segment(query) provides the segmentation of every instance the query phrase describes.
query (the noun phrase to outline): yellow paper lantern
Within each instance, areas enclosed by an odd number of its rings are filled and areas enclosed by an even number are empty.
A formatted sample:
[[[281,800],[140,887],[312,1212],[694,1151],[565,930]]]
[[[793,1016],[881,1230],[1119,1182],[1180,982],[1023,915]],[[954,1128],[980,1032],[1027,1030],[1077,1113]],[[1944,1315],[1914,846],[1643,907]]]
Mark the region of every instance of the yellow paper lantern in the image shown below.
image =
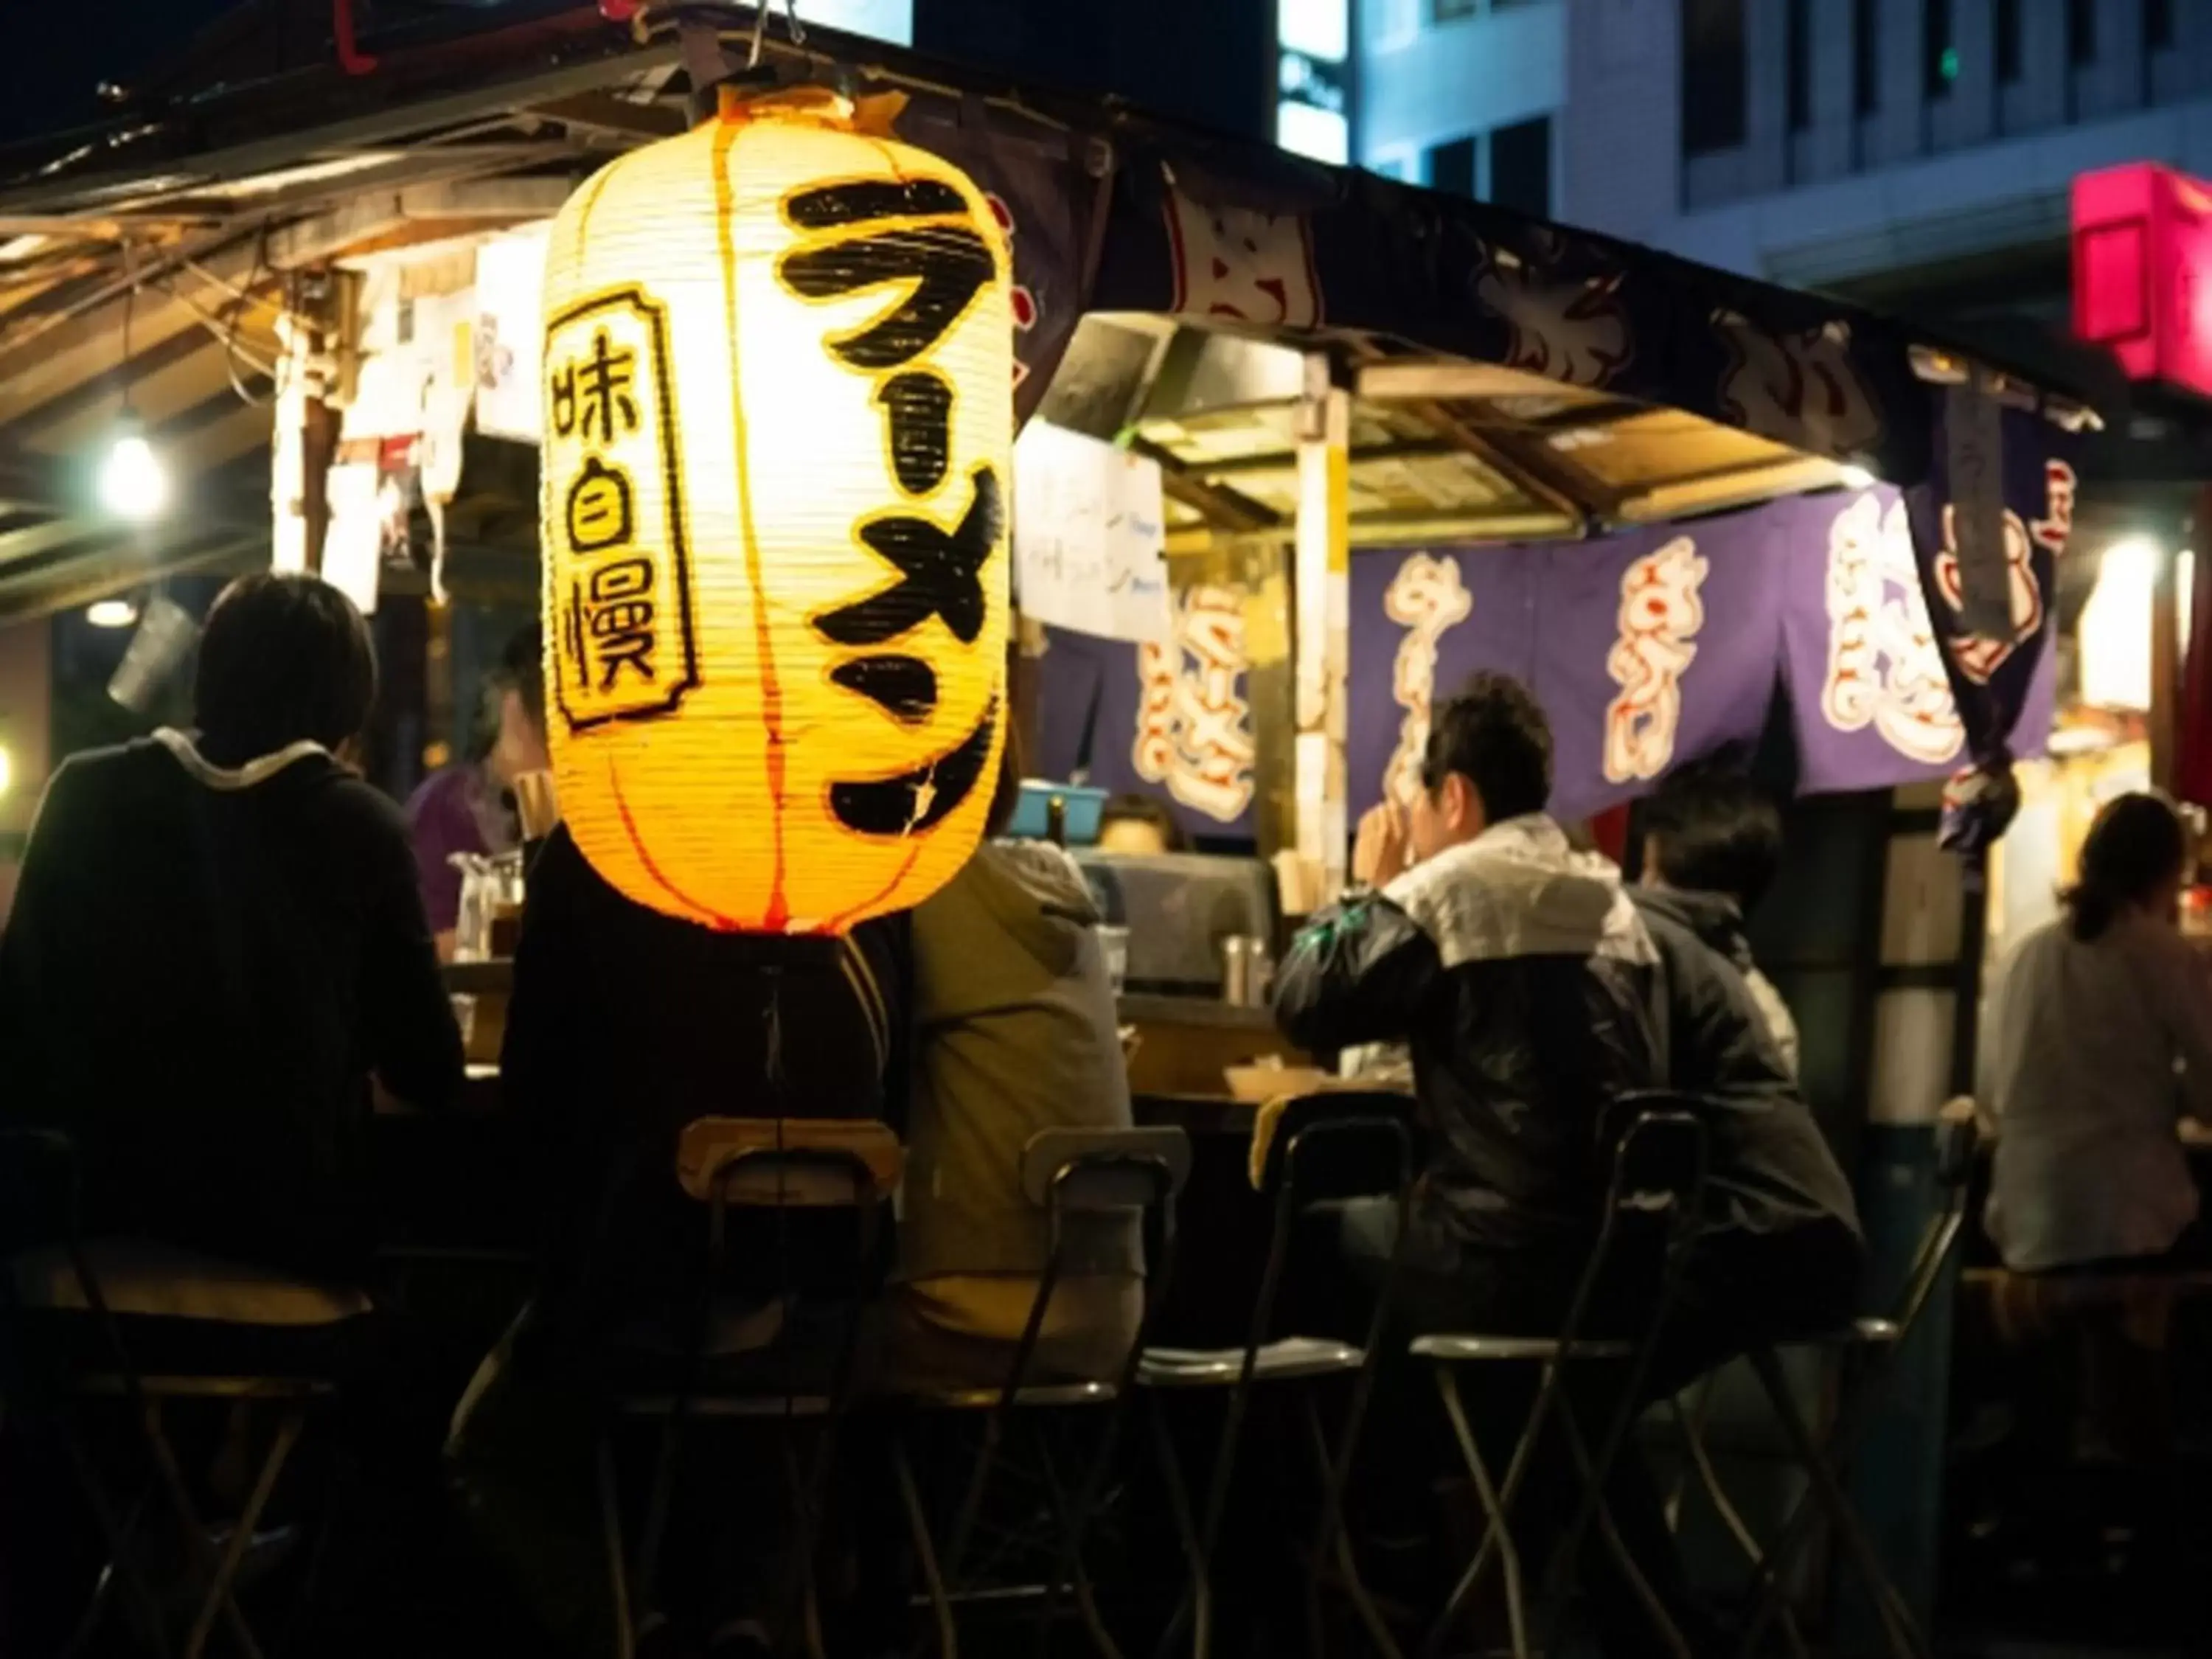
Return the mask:
[[[715,119],[615,161],[568,200],[552,227],[547,271],[542,514],[550,745],[564,816],[584,855],[622,893],[653,908],[720,929],[830,933],[926,898],[971,855],[986,817],[1003,735],[1012,371],[1009,252],[972,181],[937,157],[856,127],[852,106],[824,92],[724,103]]]

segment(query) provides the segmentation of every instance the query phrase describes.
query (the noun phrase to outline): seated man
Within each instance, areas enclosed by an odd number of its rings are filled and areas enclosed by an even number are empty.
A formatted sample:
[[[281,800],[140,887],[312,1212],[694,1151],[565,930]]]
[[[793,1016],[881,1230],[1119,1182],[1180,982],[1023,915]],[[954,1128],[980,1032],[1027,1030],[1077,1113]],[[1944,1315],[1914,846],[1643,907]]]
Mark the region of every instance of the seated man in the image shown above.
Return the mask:
[[[1368,889],[1317,916],[1295,941],[1278,977],[1274,1011],[1290,1040],[1316,1054],[1386,1040],[1408,1044],[1430,1151],[1427,1175],[1410,1214],[1403,1311],[1419,1324],[1536,1329],[1556,1322],[1587,1255],[1606,1176],[1588,1155],[1607,1100],[1664,1082],[1663,1037],[1654,1018],[1659,954],[1608,862],[1571,849],[1563,830],[1542,811],[1550,788],[1551,737],[1542,711],[1517,681],[1486,673],[1433,712],[1419,792],[1402,822],[1393,806],[1378,807],[1361,823],[1353,876]],[[1393,1231],[1382,1210],[1348,1212],[1346,1249],[1378,1277]]]
[[[652,911],[620,894],[590,866],[565,828],[556,828],[531,864],[502,1056],[502,1097],[526,1125],[541,1164],[516,1173],[543,1195],[544,1243],[531,1305],[480,1371],[457,1416],[448,1457],[472,1528],[564,1650],[597,1656],[615,1650],[615,1613],[599,1530],[592,1462],[604,1400],[620,1366],[682,1352],[704,1286],[709,1208],[685,1195],[675,1175],[684,1128],[699,1117],[893,1119],[904,1098],[908,925],[904,915],[862,924],[843,938],[789,939],[718,932]],[[839,1334],[837,1298],[854,1282],[852,1217],[836,1210],[732,1215],[726,1282],[713,1288],[732,1316],[727,1343],[763,1357],[763,1375],[781,1376],[786,1358],[818,1387],[828,1344],[806,1339]],[[718,1608],[717,1649],[746,1652],[762,1641],[750,1583]],[[748,1499],[744,1520],[766,1528],[778,1519],[774,1503]],[[762,1538],[738,1540],[757,1559]]]
[[[1744,930],[1746,919],[1772,883],[1782,854],[1782,818],[1771,799],[1746,775],[1716,769],[1692,765],[1669,774],[1644,806],[1643,869],[1636,901],[1647,917],[1656,914],[1690,931],[1737,968],[1788,1074],[1794,1079],[1798,1073],[1798,1036],[1793,1018],[1778,991],[1756,966]]]
[[[173,731],[69,759],[52,779],[31,839],[0,957],[0,1051],[9,1122],[62,1127],[77,1139],[85,1160],[84,1224],[312,1275],[349,1276],[365,1271],[374,1241],[366,1147],[373,1074],[411,1103],[442,1105],[462,1082],[461,1046],[422,908],[406,830],[398,809],[337,757],[367,723],[377,676],[363,618],[340,591],[311,577],[262,574],[241,578],[219,597],[208,617],[196,672],[194,734]]]
[[[1096,929],[1099,916],[1080,872],[1065,851],[1048,844],[986,842],[958,876],[913,913],[916,1041],[908,1159],[900,1229],[900,1298],[894,1359],[904,1379],[940,1385],[994,1387],[1004,1382],[1049,1253],[1046,1216],[1022,1190],[1023,1149],[1042,1129],[1128,1127],[1131,1107],[1114,998]],[[1073,1223],[1065,1261],[1027,1375],[1030,1381],[1115,1376],[1141,1317],[1141,1249],[1135,1221]],[[990,834],[1001,833],[1019,797],[1020,764],[1010,741],[992,810]]]
[[[1576,851],[1542,807],[1551,787],[1549,726],[1525,688],[1500,675],[1480,675],[1433,713],[1419,793],[1403,827],[1388,806],[1362,822],[1354,876],[1382,885],[1317,917],[1296,942],[1278,981],[1276,1013],[1291,1039],[1314,1053],[1390,1039],[1407,1042],[1431,1162],[1412,1210],[1395,1315],[1411,1330],[1557,1331],[1597,1227],[1607,1168],[1589,1156],[1606,1103],[1625,1092],[1669,1085],[1713,1097],[1707,1225],[1686,1272],[1692,1285],[1721,1285],[1729,1273],[1817,1262],[1814,1321],[1829,1323],[1839,1252],[1846,1309],[1857,1246],[1847,1191],[1774,1055],[1740,975],[1669,920],[1639,915],[1610,862]],[[1778,1331],[1765,1283],[1752,1310],[1707,1297],[1678,1322],[1654,1370],[1652,1398]],[[1611,1503],[1626,1540],[1681,1627],[1698,1631],[1647,1477],[1631,1455],[1617,1467]],[[1390,1206],[1347,1209],[1341,1248],[1356,1275],[1375,1284],[1397,1234]],[[1645,1634],[1633,1592],[1607,1567],[1591,1588],[1613,1650],[1636,1651]],[[1531,1505],[1573,1489],[1563,1467],[1531,1478]],[[1521,1423],[1514,1401],[1497,1407],[1487,1431],[1508,1442]],[[1777,1162],[1794,1177],[1778,1194],[1769,1177]],[[1768,1248],[1784,1234],[1802,1253]]]

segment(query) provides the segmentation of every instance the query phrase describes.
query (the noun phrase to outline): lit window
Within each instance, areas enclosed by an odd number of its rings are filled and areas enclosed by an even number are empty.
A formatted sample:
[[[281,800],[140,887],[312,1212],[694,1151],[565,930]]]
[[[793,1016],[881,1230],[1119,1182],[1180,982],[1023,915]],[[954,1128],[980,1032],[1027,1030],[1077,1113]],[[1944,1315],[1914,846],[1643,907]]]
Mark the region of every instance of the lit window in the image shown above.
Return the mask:
[[[1347,57],[1349,40],[1349,0],[1279,0],[1278,42],[1285,52],[1297,52],[1328,63],[1341,62]]]
[[[808,0],[800,9],[802,26],[819,26],[900,46],[912,45],[914,0]]]
[[[1305,104],[1285,101],[1277,106],[1277,143],[1281,148],[1315,160],[1338,165],[1346,164],[1349,156],[1349,125],[1344,115]]]

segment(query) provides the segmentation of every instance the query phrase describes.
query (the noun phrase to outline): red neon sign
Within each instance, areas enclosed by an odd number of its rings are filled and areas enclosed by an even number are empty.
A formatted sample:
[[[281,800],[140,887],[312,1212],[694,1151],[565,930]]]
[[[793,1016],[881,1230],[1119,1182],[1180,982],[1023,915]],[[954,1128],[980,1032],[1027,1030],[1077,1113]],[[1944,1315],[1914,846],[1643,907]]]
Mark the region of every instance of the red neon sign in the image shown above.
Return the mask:
[[[2112,349],[2131,380],[2159,380],[2212,397],[2212,186],[2160,166],[2139,162],[2075,177],[2072,188],[2073,325],[2076,338]]]

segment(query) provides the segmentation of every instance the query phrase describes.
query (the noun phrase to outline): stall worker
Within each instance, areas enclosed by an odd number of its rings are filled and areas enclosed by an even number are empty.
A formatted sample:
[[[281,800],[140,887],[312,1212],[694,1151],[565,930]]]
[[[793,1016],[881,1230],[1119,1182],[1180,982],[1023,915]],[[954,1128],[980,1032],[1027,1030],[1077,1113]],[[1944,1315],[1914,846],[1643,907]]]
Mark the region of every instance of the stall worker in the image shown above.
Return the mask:
[[[1121,793],[1110,798],[1101,809],[1098,848],[1111,854],[1154,856],[1189,851],[1188,840],[1173,811],[1163,802],[1153,797],[1137,793]]]
[[[960,874],[914,911],[915,1049],[908,1164],[899,1236],[902,1288],[896,1323],[894,1360],[902,1378],[921,1385],[995,1387],[1005,1381],[1049,1253],[1046,1215],[1026,1198],[1020,1176],[1023,1151],[1033,1134],[1049,1128],[1127,1128],[1133,1121],[1115,1003],[1096,927],[1101,918],[1079,867],[1065,851],[1047,842],[1000,841],[1020,798],[1019,744],[1011,732],[985,841]],[[1114,1378],[1134,1337],[1141,1310],[1141,1247],[1136,1221],[1078,1218],[1025,1382]]]
[[[477,738],[469,758],[432,775],[416,792],[406,806],[423,901],[435,933],[441,960],[451,960],[455,946],[463,877],[452,860],[456,854],[487,855],[512,850],[521,843],[514,793],[519,778],[548,769],[541,627],[534,623],[515,633],[502,652],[500,665],[485,681]]]

